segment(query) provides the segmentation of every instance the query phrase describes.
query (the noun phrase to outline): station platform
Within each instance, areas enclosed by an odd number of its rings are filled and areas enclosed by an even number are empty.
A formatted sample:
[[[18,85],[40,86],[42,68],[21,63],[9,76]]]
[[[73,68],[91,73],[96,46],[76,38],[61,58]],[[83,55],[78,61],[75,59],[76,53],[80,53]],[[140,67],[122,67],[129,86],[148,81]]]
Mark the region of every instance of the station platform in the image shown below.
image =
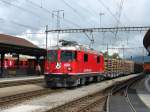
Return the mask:
[[[28,80],[39,79],[43,79],[44,77],[44,75],[40,75],[42,76],[26,76],[18,77],[4,78],[0,78],[0,83],[7,82],[17,81]]]
[[[150,112],[150,93],[149,95],[150,91],[150,76],[147,76],[143,79],[142,79],[136,83],[131,86],[128,90],[128,96],[129,100],[128,102],[127,96],[126,98],[123,93],[121,94],[114,95],[110,97],[109,110],[110,108],[109,112],[133,112],[129,103],[130,100],[131,103],[133,107],[135,111],[136,109],[136,112]]]
[[[115,96],[111,96],[109,104],[109,112],[133,112],[132,109],[131,109],[126,101],[125,97],[123,96],[115,95],[117,96],[113,95]]]
[[[20,77],[6,78],[0,78],[0,88],[10,87],[14,86],[25,85],[30,84],[43,83],[44,81],[44,75],[40,75],[42,76],[28,76]]]
[[[41,76],[30,76],[22,77],[6,78],[1,78],[0,81],[0,98],[3,97],[4,97],[17,94],[28,92],[33,91],[40,90],[44,88],[44,77],[43,75]]]
[[[7,97],[8,96],[12,96],[17,94],[21,94],[30,92],[44,89],[44,85],[42,84],[27,84],[29,85],[24,85],[14,86],[10,87],[0,88],[0,98]]]
[[[137,95],[140,99],[145,105],[148,109],[149,107],[149,112],[150,110],[150,75],[147,75],[147,76],[144,80],[140,82],[138,86],[136,88]]]

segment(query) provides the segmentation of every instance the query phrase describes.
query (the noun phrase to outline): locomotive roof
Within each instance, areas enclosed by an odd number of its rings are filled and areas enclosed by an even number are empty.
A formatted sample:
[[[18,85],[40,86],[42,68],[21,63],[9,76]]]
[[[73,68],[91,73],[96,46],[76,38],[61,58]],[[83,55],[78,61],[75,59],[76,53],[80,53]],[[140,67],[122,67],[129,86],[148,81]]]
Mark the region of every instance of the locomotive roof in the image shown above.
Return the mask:
[[[95,50],[94,50],[82,45],[77,45],[73,46],[52,46],[48,49],[51,50],[67,50],[78,51],[82,51],[95,54],[99,54],[102,55],[102,53]]]

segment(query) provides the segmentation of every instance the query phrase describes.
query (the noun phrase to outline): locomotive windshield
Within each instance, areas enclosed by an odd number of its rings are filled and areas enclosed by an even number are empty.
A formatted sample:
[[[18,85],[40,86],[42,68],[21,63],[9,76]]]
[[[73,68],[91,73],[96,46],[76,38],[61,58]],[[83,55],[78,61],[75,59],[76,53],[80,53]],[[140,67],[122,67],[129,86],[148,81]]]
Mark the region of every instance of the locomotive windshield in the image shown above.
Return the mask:
[[[57,60],[57,51],[53,50],[51,51],[49,51],[47,55],[47,57],[48,61],[52,62],[56,62]]]
[[[69,62],[74,60],[75,58],[76,60],[76,52],[74,51],[61,51],[61,61],[64,62]]]

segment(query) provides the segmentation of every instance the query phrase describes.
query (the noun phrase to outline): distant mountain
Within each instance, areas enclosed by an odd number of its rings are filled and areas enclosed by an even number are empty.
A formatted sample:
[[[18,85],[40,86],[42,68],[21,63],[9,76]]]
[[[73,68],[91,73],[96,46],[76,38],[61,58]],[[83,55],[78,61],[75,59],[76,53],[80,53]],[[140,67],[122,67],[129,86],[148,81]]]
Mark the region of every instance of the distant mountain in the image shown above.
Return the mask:
[[[128,60],[132,60],[139,63],[148,62],[150,62],[150,56],[138,56],[134,57],[131,59],[131,58]]]

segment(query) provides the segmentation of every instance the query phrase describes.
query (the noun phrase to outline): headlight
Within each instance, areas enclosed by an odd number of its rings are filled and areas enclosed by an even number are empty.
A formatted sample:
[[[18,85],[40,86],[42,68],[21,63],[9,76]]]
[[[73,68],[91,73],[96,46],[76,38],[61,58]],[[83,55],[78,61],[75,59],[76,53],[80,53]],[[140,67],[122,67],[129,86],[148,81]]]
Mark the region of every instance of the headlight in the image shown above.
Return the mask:
[[[70,71],[73,69],[71,67],[67,67],[67,70]]]

